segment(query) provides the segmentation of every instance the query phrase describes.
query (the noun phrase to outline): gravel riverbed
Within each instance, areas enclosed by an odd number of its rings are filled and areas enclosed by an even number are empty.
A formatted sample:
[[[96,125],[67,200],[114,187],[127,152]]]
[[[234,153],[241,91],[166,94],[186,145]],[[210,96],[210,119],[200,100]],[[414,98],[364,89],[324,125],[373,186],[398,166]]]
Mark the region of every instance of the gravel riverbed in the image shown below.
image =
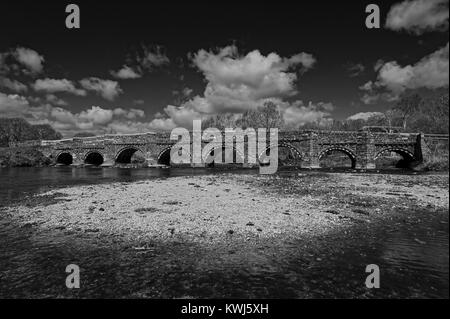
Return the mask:
[[[77,186],[57,189],[30,197],[21,202],[1,208],[0,233],[2,256],[0,296],[35,297],[134,297],[165,298],[196,297],[219,298],[227,297],[296,298],[327,297],[448,297],[448,241],[446,255],[435,256],[432,251],[425,258],[437,259],[438,264],[444,264],[444,271],[435,275],[433,269],[429,269],[432,275],[427,283],[408,284],[408,278],[418,275],[415,269],[404,273],[405,265],[398,265],[387,257],[384,240],[401,231],[416,246],[426,245],[433,232],[448,233],[448,174],[422,175],[402,175],[346,173],[300,172],[285,176],[240,175],[228,174],[145,180],[133,182]],[[388,266],[387,276],[393,284],[376,291],[364,287],[364,266],[373,262]],[[65,264],[77,263],[82,270],[82,289],[70,290],[64,287]],[[427,271],[425,261],[420,271]],[[445,257],[447,268],[445,276]]]

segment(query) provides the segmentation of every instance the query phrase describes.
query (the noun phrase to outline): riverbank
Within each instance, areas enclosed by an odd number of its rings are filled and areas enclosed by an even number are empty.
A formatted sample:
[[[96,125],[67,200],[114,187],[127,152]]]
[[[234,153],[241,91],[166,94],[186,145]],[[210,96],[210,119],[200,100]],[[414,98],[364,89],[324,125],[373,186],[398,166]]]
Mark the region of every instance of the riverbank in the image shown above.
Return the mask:
[[[15,235],[3,230],[1,248],[7,270],[1,272],[5,280],[0,295],[14,294],[30,297],[56,296],[67,297],[205,297],[288,297],[295,298],[330,297],[448,297],[448,174],[430,175],[400,175],[299,172],[284,176],[239,175],[229,174],[184,177],[68,187],[44,193],[2,210],[2,229],[16,229]],[[385,257],[386,253],[396,254],[389,245],[398,242],[394,235],[403,232],[409,238],[412,249],[428,250],[425,256],[420,255],[421,269],[414,269]],[[66,275],[60,270],[70,263],[79,264],[85,274],[83,288],[76,292],[69,291],[58,282]],[[384,289],[370,291],[364,286],[365,265],[377,262],[384,271]],[[439,250],[443,244],[431,245],[428,240],[447,233],[447,249]],[[418,274],[427,279],[427,283],[414,281]],[[23,280],[23,275],[29,281],[35,281],[33,286]]]

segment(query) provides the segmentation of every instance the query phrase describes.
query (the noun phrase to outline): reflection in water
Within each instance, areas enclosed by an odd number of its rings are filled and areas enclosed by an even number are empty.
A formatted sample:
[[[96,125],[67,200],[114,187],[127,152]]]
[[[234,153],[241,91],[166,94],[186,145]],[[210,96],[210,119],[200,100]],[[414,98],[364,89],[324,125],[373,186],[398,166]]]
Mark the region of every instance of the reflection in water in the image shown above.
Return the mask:
[[[0,168],[0,178],[2,185],[0,189],[0,203],[12,200],[19,199],[23,196],[46,191],[53,188],[86,184],[93,184],[113,182],[130,182],[138,180],[158,178],[165,178],[179,176],[189,176],[221,173],[216,170],[185,168],[173,168],[169,169],[161,168],[102,168],[98,167],[78,168],[61,166],[57,167],[29,168]],[[238,169],[235,173],[243,174],[256,173],[256,170],[247,169]]]

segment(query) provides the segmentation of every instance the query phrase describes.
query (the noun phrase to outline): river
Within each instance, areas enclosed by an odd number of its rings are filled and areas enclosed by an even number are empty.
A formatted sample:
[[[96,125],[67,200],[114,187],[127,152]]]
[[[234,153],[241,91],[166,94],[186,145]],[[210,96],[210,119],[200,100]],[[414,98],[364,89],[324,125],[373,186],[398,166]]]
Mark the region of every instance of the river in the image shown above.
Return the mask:
[[[433,218],[423,220],[412,228],[404,226],[387,227],[378,231],[376,240],[362,238],[357,246],[351,246],[317,265],[311,265],[307,274],[302,269],[302,277],[310,292],[309,297],[416,297],[449,298],[449,272],[448,268],[449,258],[448,214],[445,220]],[[176,176],[186,176],[223,173],[212,170],[183,168],[171,169],[85,168],[52,167],[48,168],[0,168],[0,207],[10,205],[28,196],[53,189],[71,185],[137,181],[138,180],[168,178]],[[237,277],[224,270],[222,279],[215,278],[214,280],[242,280],[249,291],[242,291],[242,286],[223,294],[199,293],[199,297],[246,297],[250,296],[261,297],[275,297],[258,293],[256,289],[265,286],[263,291],[276,292],[277,297],[297,297],[302,294],[289,294],[289,284],[284,277],[280,279],[280,272],[294,274],[299,273],[299,266],[304,260],[304,256],[293,253],[281,266],[275,261],[259,273],[244,271]],[[383,285],[389,289],[387,293],[355,293],[350,282],[360,279],[361,275],[356,276],[352,265],[358,265],[362,255],[367,256],[377,264],[392,271],[383,274]],[[36,250],[37,243],[26,244],[28,234],[4,225],[5,216],[1,216],[0,240],[4,243],[8,243],[7,252],[0,253],[0,261],[14,258],[14,251],[30,249]],[[17,289],[28,289],[23,280],[30,277],[23,273],[23,278],[6,278],[6,284],[0,290],[0,295],[4,297],[11,293],[18,296],[28,296],[17,291]],[[235,170],[234,174],[256,174],[256,170]],[[113,293],[91,294],[89,296],[118,297]],[[4,281],[10,270],[0,268],[0,274]],[[281,172],[280,176],[292,177],[290,172]],[[40,247],[41,251],[49,253],[47,247]],[[179,295],[175,294],[169,297],[184,296],[182,290]],[[341,287],[334,293],[329,290],[337,287]],[[205,277],[195,279],[203,281],[209,280]],[[176,275],[174,281],[180,280]],[[266,269],[277,269],[270,272]]]

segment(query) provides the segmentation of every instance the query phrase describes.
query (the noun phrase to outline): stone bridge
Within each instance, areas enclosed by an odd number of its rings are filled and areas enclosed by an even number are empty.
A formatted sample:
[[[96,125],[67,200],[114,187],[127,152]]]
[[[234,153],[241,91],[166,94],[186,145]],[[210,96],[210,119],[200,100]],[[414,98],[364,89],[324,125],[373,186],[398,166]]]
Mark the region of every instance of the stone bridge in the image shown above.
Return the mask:
[[[419,163],[430,153],[425,141],[425,135],[417,133],[378,133],[363,131],[356,132],[342,131],[287,131],[278,133],[278,145],[266,144],[266,149],[277,147],[280,154],[290,159],[291,164],[300,167],[319,168],[321,159],[332,152],[341,152],[349,157],[353,168],[364,169],[375,169],[375,161],[384,154],[396,153],[402,156],[406,163]],[[145,159],[148,166],[156,166],[160,165],[169,166],[173,164],[170,156],[170,152],[176,141],[170,140],[170,133],[144,133],[142,134],[120,135],[106,135],[94,137],[76,138],[53,141],[41,141],[38,147],[43,154],[51,158],[55,164],[78,165],[88,164],[95,165],[110,166],[130,163],[135,152],[140,152]],[[261,154],[265,154],[265,150],[258,150],[257,164],[262,163]],[[243,165],[247,167],[256,165],[249,162],[247,157]],[[233,148],[234,158],[243,154],[236,154],[237,148]],[[205,166],[205,164],[191,164],[191,166]]]

